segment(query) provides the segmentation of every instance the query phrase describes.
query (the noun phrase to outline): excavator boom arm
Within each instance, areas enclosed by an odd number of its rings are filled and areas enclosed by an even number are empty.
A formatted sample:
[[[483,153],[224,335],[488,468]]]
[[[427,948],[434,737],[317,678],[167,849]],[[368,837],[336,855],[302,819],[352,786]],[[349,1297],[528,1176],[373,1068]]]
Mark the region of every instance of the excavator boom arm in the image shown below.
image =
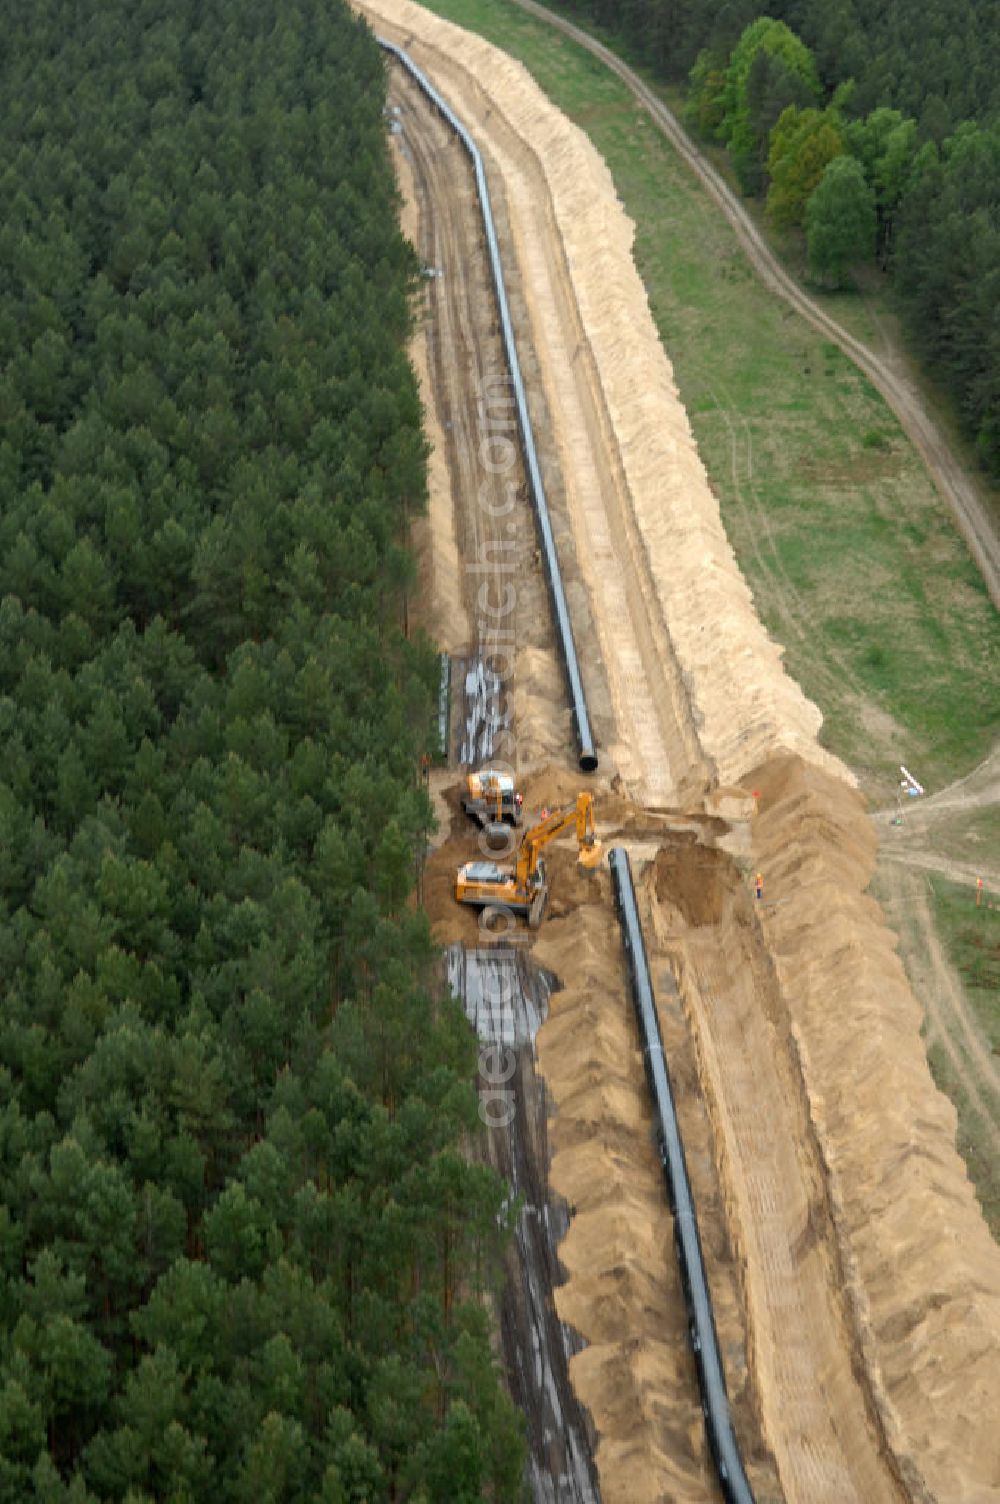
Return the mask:
[[[575,822],[579,846],[595,845],[596,833],[593,812],[593,796],[588,793],[580,793],[576,805],[565,810],[555,812],[526,832],[518,852],[516,867],[516,881],[519,889],[525,888],[537,869],[540,854],[544,847]]]

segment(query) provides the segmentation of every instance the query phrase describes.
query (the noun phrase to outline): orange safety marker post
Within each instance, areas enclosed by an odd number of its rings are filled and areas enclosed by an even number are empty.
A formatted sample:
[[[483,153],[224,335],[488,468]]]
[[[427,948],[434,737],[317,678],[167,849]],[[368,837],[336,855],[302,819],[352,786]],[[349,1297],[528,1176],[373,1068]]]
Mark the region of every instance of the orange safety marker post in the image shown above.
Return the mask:
[[[983,880],[981,877],[977,877],[976,882],[976,908],[980,907],[982,898]]]

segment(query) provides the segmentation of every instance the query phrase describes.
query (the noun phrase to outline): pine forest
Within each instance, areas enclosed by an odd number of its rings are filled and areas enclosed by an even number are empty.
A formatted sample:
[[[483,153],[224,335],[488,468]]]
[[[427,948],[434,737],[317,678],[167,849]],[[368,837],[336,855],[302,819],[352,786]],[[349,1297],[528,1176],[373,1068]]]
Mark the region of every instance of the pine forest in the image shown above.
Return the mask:
[[[397,194],[386,143],[384,64],[371,34],[337,0],[43,0],[4,8],[0,174],[0,949],[0,1501],[256,1504],[390,1499],[455,1503],[519,1498],[522,1437],[490,1350],[489,1300],[509,1216],[503,1184],[466,1150],[476,1123],[473,1040],[457,1005],[442,994],[426,919],[409,899],[432,811],[414,770],[433,743],[437,657],[405,632],[408,522],[426,502],[421,409],[405,350],[418,267],[398,228]]]

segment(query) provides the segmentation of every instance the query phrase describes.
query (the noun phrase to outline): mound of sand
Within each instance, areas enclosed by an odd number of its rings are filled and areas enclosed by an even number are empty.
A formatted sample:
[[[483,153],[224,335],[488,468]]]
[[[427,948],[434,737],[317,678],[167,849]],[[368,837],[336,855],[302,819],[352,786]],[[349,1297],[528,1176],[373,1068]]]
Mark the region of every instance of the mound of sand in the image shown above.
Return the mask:
[[[915,1497],[983,1503],[1000,1496],[1000,1252],[991,1239],[956,1146],[956,1115],[949,1100],[933,1086],[920,1033],[922,1019],[880,909],[865,893],[875,858],[876,838],[859,796],[795,758],[776,758],[753,773],[762,798],[754,830],[754,860],[768,878],[762,924],[792,1024],[817,1134],[823,1151],[854,1317],[888,1439]]]
[[[541,931],[533,957],[573,982],[550,998],[550,1016],[537,1038],[539,1064],[559,1109],[550,1126],[551,1186],[568,1200],[571,1227],[558,1252],[569,1279],[555,1292],[559,1316],[580,1331],[590,1345],[570,1362],[571,1378],[598,1431],[597,1462],[605,1504],[652,1504],[666,1498],[709,1497],[708,1462],[682,1312],[676,1297],[672,1224],[663,1194],[661,1171],[651,1138],[648,1102],[619,957],[620,943],[610,903],[582,906],[564,920],[551,920]]]

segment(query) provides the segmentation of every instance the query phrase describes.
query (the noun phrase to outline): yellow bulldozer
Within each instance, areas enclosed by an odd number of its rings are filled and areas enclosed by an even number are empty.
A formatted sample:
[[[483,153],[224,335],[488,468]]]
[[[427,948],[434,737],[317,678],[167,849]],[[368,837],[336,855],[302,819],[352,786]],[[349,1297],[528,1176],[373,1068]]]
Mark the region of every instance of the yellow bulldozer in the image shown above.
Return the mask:
[[[579,864],[591,871],[601,863],[602,847],[596,836],[592,794],[580,793],[574,806],[548,815],[525,832],[513,867],[482,860],[466,863],[458,870],[455,893],[458,902],[480,907],[492,906],[525,915],[531,928],[538,929],[549,898],[542,849],[571,825],[576,824]]]
[[[467,791],[462,797],[463,810],[488,834],[506,837],[508,826],[519,827],[522,822],[523,795],[517,790],[513,776],[495,769],[487,768],[467,775]]]

